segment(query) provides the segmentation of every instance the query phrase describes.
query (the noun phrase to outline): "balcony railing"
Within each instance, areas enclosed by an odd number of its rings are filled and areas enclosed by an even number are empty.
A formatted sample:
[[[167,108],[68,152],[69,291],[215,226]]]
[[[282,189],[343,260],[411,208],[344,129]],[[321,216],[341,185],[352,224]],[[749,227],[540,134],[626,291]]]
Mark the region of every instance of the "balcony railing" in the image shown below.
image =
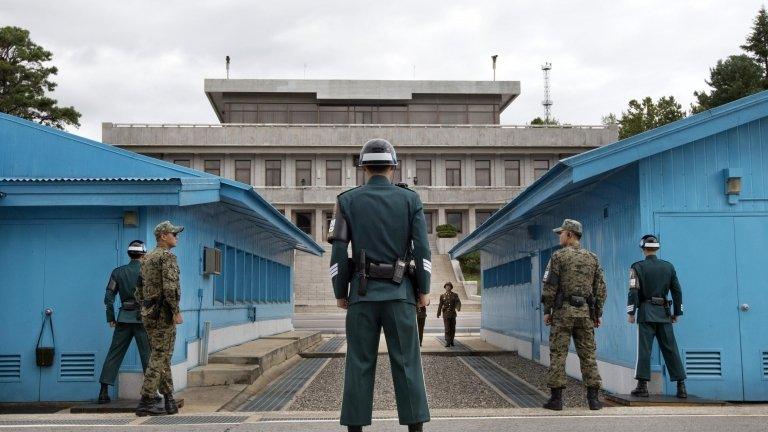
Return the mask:
[[[525,187],[440,187],[416,186],[411,188],[419,194],[423,203],[428,204],[493,204],[497,205],[506,203],[521,192]],[[268,201],[276,205],[317,204],[323,204],[332,205],[335,201],[338,194],[351,188],[347,186],[276,187],[254,186],[255,190]]]

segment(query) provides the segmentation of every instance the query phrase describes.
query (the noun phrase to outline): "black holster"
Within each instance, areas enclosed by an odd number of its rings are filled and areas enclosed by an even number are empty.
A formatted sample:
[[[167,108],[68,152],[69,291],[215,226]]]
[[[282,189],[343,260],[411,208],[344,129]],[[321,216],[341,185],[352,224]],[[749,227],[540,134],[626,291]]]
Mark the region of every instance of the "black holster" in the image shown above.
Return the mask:
[[[593,295],[591,295],[587,297],[586,301],[588,305],[590,318],[594,321],[595,321],[599,318],[597,309],[596,308],[595,299]]]

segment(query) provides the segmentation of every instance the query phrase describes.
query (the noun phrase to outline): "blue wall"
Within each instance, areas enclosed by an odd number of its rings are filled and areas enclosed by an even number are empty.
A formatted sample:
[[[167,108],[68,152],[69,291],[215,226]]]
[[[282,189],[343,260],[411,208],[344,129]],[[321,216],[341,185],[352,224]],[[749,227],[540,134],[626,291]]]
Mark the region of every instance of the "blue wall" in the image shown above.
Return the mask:
[[[483,328],[531,341],[537,328],[542,327],[542,341],[547,344],[549,328],[537,325],[532,321],[541,319],[534,307],[538,306],[540,298],[539,268],[547,264],[539,262],[539,253],[557,246],[557,239],[551,230],[560,225],[565,218],[573,218],[582,222],[584,230],[582,246],[596,253],[599,257],[604,270],[608,294],[604,310],[604,325],[596,331],[598,354],[602,360],[630,367],[634,366],[636,348],[633,328],[626,322],[627,277],[629,265],[642,258],[637,246],[640,230],[640,210],[638,200],[638,170],[635,164],[601,179],[558,202],[544,213],[527,219],[524,225],[489,244],[482,253],[483,277],[488,269],[533,255],[531,281],[526,283],[508,284],[486,290],[483,279]],[[528,235],[531,229],[535,235]],[[528,225],[536,226],[529,230]]]

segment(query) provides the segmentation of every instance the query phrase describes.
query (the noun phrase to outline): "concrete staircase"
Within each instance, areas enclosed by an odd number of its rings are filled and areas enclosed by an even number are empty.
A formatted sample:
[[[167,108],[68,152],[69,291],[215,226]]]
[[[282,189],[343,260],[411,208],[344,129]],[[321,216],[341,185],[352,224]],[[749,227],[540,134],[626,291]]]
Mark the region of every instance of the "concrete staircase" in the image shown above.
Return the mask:
[[[295,256],[295,312],[299,313],[314,312],[338,312],[330,281],[328,270],[330,266],[331,245],[327,243],[321,243],[327,252],[321,258],[309,254],[297,252]],[[432,281],[430,289],[431,308],[436,307],[440,295],[444,292],[443,287],[444,283],[450,281],[454,286],[454,291],[462,298],[462,311],[480,311],[480,302],[468,298],[462,282],[457,281],[448,255],[438,253],[436,241],[433,237],[429,239],[432,252]]]
[[[222,386],[234,384],[251,384],[266,371],[318,343],[322,340],[320,333],[305,331],[292,331],[262,338],[222,350],[209,356],[209,364],[196,367],[188,371],[188,386],[192,387],[201,386]]]

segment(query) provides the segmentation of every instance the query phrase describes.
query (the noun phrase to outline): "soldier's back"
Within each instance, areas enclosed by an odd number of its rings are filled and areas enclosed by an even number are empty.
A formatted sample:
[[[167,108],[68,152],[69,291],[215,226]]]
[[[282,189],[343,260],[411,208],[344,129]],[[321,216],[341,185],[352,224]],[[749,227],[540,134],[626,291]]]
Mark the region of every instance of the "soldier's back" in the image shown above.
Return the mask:
[[[566,295],[589,296],[592,292],[594,279],[599,270],[599,262],[595,254],[587,250],[580,247],[565,247],[553,253],[553,259],[557,261],[560,267],[560,282]]]

